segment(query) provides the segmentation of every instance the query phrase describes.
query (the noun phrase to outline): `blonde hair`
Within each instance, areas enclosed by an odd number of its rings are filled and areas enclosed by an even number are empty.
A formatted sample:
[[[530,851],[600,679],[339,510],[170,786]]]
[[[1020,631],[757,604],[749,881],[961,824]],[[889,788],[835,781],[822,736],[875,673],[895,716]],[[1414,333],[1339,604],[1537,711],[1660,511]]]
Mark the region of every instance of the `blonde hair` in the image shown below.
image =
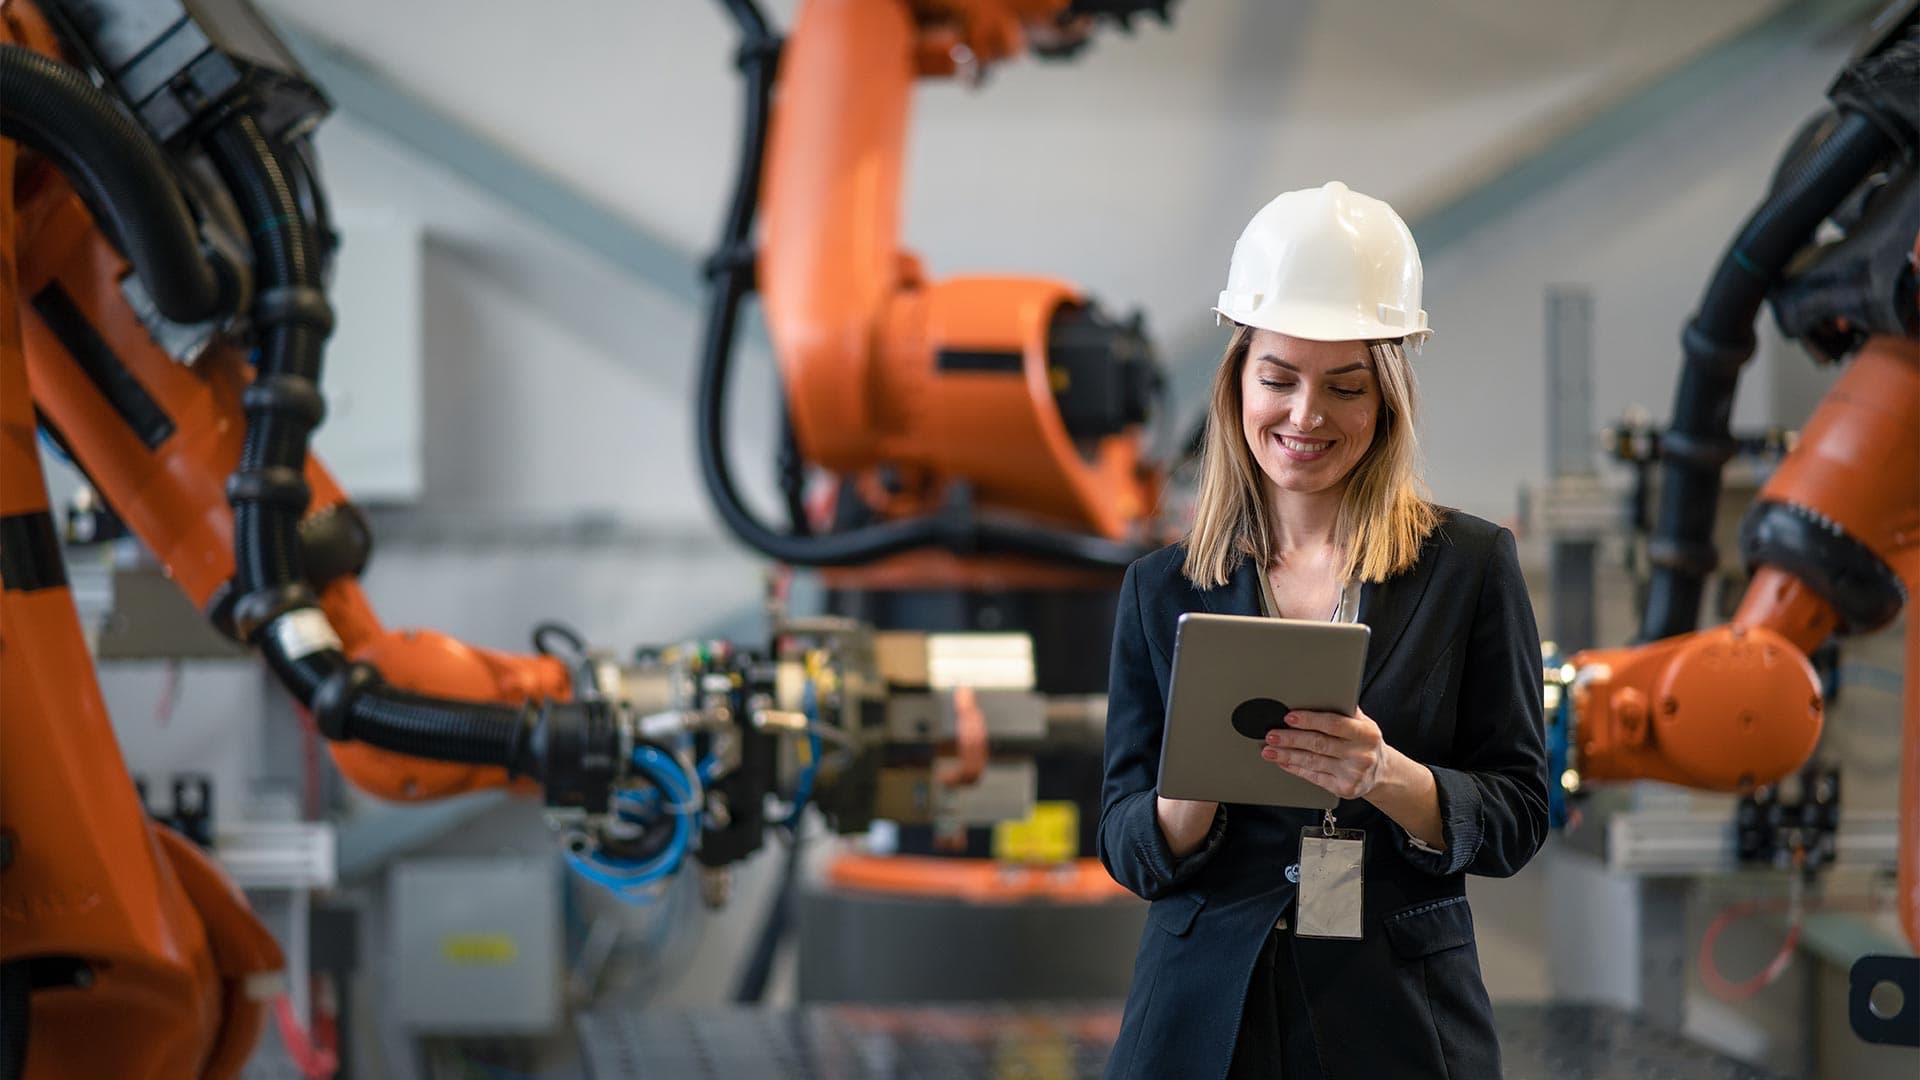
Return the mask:
[[[1367,342],[1382,402],[1373,443],[1351,471],[1336,519],[1335,542],[1345,554],[1343,580],[1379,582],[1410,569],[1417,561],[1422,543],[1438,524],[1439,512],[1429,499],[1421,474],[1415,423],[1416,389],[1412,370],[1400,341]],[[1197,588],[1224,586],[1242,559],[1251,558],[1263,569],[1271,560],[1273,540],[1262,474],[1249,449],[1242,427],[1242,373],[1255,331],[1244,324],[1235,328],[1215,375],[1210,396],[1194,522],[1186,538],[1183,573]]]

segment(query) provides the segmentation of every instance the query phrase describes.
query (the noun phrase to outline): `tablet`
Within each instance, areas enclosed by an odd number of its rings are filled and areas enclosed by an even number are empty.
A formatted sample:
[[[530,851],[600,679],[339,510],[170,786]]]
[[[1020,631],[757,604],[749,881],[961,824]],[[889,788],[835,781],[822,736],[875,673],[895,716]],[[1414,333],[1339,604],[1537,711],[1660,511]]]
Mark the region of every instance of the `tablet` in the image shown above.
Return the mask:
[[[1179,618],[1167,715],[1163,734],[1158,793],[1173,798],[1320,809],[1334,807],[1338,797],[1321,787],[1286,772],[1259,754],[1268,730],[1285,726],[1282,718],[1291,708],[1354,714],[1370,631],[1366,625],[1242,616],[1186,613]]]

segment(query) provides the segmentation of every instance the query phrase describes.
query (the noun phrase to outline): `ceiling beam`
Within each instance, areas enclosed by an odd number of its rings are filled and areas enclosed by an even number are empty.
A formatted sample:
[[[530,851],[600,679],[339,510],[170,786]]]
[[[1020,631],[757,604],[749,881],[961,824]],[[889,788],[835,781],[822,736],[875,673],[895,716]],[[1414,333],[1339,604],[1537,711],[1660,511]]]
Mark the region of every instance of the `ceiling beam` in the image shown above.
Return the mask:
[[[1667,120],[1677,111],[1760,69],[1784,50],[1822,38],[1840,28],[1863,21],[1885,5],[1883,0],[1791,0],[1755,24],[1708,48],[1665,74],[1654,78],[1536,144],[1522,156],[1481,170],[1478,181],[1463,186],[1466,190],[1413,213],[1409,223],[1424,257],[1429,258],[1492,222],[1511,213],[1516,206],[1580,173]],[[1819,103],[1809,102],[1810,113]]]

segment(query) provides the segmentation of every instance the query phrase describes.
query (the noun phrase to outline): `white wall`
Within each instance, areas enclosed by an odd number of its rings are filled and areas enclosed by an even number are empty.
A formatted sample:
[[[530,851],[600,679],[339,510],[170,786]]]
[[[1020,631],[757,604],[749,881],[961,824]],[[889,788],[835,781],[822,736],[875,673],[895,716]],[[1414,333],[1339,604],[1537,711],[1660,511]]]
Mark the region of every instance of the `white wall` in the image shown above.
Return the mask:
[[[689,453],[692,445],[692,393],[701,314],[547,235],[528,220],[345,114],[322,126],[317,144],[330,195],[344,212],[393,210],[418,218],[425,232],[424,307],[426,462],[425,508],[437,510],[488,509],[551,513],[646,510],[650,519],[684,528],[705,520],[697,472],[659,456],[667,448]],[[750,394],[765,355],[748,348],[739,365]],[[746,462],[773,444],[761,428],[739,452]]]
[[[341,237],[328,293],[337,321],[326,352],[327,416],[310,443],[310,450],[326,462],[336,480],[361,503],[416,501],[423,491],[422,327],[423,237],[418,221],[390,209],[369,212],[350,208],[335,213],[333,228]]]
[[[700,321],[698,313],[548,235],[516,213],[346,116],[336,116],[320,132],[319,153],[332,197],[344,212],[397,213],[420,222],[425,235],[422,287],[423,494],[399,528],[379,537],[365,583],[376,608],[390,625],[431,625],[479,644],[524,650],[530,625],[547,617],[570,621],[595,642],[622,649],[694,633],[751,605],[762,590],[762,564],[723,535],[699,479],[693,443],[693,394]],[[737,362],[734,459],[741,482],[770,513],[772,418],[766,354],[749,343]],[[377,394],[377,374],[348,393]]]
[[[1679,334],[1731,239],[1764,195],[1777,157],[1802,120],[1824,105],[1823,91],[1852,47],[1848,40],[1793,49],[1701,101],[1679,104],[1663,124],[1569,180],[1535,196],[1427,261],[1427,306],[1437,333],[1417,363],[1426,411],[1423,435],[1434,491],[1443,500],[1497,519],[1512,514],[1516,489],[1546,478],[1545,288],[1554,283],[1585,283],[1594,295],[1592,414],[1603,425],[1637,404],[1663,422],[1669,413],[1680,362]],[[1821,385],[1800,375],[1812,363],[1796,348],[1783,343],[1763,313],[1761,346],[1742,382],[1732,420],[1736,428],[1802,420],[1807,403],[1804,388],[1774,395],[1774,385]]]
[[[994,69],[979,91],[950,80],[923,82],[915,101],[905,186],[905,241],[924,255],[929,273],[1008,271],[1062,276],[1117,304],[1144,304],[1152,324],[1170,341],[1201,328],[1240,226],[1273,193],[1338,177],[1415,215],[1475,184],[1494,161],[1782,6],[1777,0],[1692,0],[1688,3],[1470,0],[1387,3],[1193,1],[1175,5],[1171,29],[1144,20],[1132,36],[1104,28],[1083,55],[1064,65],[1025,59]],[[453,0],[336,0],[324,6],[268,0],[269,12],[344,47],[386,78],[605,206],[693,252],[711,244],[735,167],[741,111],[733,29],[718,3],[635,4],[621,0],[567,0],[530,21],[521,5]],[[797,1],[762,3],[775,30],[792,28]]]

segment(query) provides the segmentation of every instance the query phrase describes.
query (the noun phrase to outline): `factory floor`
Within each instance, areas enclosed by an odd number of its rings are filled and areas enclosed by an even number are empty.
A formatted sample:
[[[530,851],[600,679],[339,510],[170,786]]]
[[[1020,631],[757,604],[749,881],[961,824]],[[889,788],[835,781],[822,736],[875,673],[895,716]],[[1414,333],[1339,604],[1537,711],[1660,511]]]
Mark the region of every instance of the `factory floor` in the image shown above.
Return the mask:
[[[1120,1020],[1116,1003],[1103,1006],[978,1005],[933,1007],[817,1006],[786,1010],[735,1008],[633,1012],[600,1009],[577,1018],[587,1080],[731,1080],[738,1077],[790,1078],[794,1080],[1012,1080],[1097,1080],[1106,1065]],[[1777,1075],[1710,1051],[1612,1006],[1501,1004],[1494,1009],[1503,1047],[1506,1080],[1770,1080]]]

